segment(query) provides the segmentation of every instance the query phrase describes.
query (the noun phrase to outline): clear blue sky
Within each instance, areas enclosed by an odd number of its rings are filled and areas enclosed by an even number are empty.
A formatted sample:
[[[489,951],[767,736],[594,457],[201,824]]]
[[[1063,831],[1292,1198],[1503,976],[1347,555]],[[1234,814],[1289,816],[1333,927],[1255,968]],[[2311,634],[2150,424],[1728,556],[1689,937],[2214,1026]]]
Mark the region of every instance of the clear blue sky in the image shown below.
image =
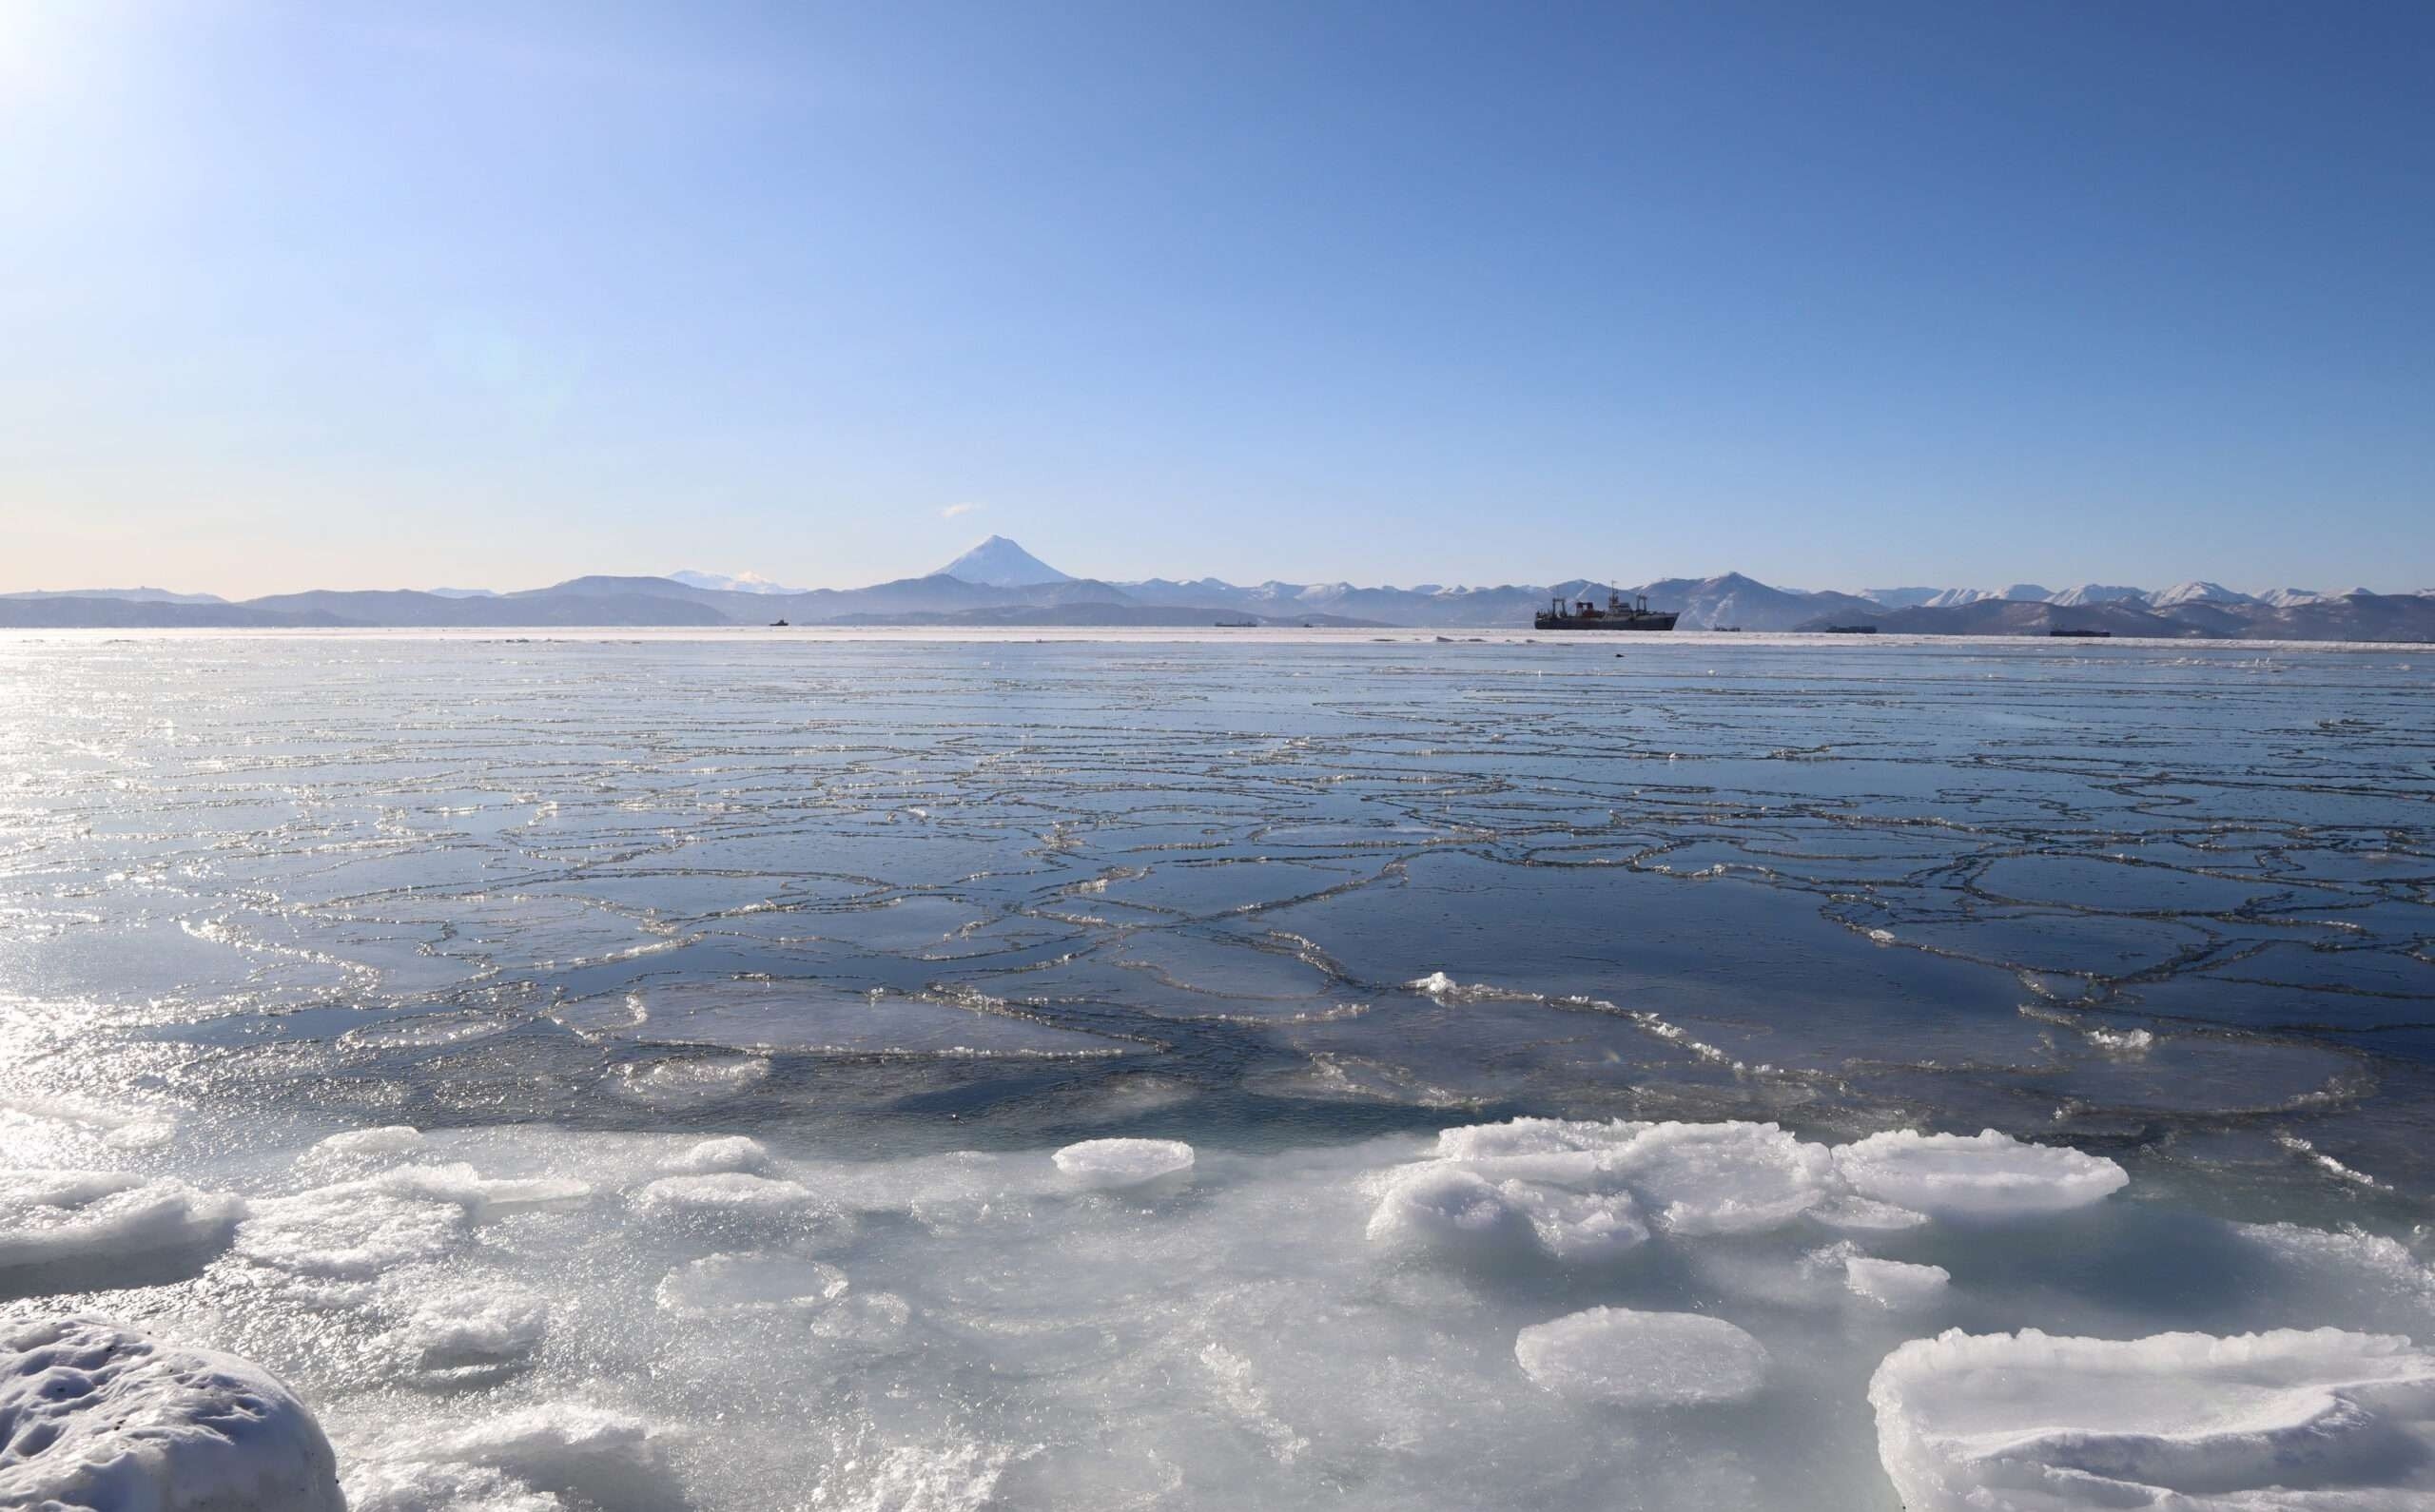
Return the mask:
[[[812,586],[924,572],[994,531],[1081,574],[1478,581],[1742,571],[1798,586],[2219,579],[2240,586],[2435,587],[2435,4],[2412,3],[1592,4],[1059,3],[677,5],[0,0],[0,588],[157,584],[242,594],[314,586],[531,585],[588,571],[749,570]]]

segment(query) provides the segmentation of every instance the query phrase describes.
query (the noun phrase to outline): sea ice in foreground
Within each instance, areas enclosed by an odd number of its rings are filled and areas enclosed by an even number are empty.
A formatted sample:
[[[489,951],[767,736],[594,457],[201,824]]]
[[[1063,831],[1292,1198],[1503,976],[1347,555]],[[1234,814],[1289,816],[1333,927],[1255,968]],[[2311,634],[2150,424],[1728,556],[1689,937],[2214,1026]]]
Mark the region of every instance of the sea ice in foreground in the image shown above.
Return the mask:
[[[2404,1338],[2321,1328],[2222,1337],[2184,1331],[2125,1341],[2055,1337],[2038,1331],[1974,1336],[1956,1330],[1901,1345],[1881,1363],[1871,1383],[1882,1464],[1910,1512],[1968,1512],[1996,1507],[2042,1512],[2082,1508],[2172,1508],[2178,1512],[2387,1512],[2435,1504],[2435,1359]]]
[[[0,1333],[0,1505],[97,1512],[344,1512],[331,1446],[310,1413],[278,1380],[247,1362],[226,1354],[172,1348],[139,1332],[87,1316],[20,1322]]]
[[[1540,1386],[1564,1396],[1626,1405],[1685,1405],[1735,1401],[1753,1395],[1764,1382],[1768,1354],[1756,1338],[1724,1320],[1694,1313],[1642,1311],[1602,1306],[1521,1329],[1513,1349],[1522,1369]]]

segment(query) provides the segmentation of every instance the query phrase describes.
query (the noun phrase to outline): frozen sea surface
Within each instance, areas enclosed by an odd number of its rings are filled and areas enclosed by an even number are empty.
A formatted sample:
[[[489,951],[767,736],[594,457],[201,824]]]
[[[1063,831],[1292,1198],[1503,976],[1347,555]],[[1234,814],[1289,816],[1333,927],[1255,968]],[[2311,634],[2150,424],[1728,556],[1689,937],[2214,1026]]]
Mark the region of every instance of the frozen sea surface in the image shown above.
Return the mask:
[[[2435,1497],[2435,1286],[2425,1230],[2435,1196],[2435,649],[1953,642],[1817,646],[1724,636],[1568,645],[1338,633],[1295,638],[22,636],[0,649],[0,1310],[99,1314],[273,1370],[320,1415],[357,1509],[1286,1506],[2422,1506]]]

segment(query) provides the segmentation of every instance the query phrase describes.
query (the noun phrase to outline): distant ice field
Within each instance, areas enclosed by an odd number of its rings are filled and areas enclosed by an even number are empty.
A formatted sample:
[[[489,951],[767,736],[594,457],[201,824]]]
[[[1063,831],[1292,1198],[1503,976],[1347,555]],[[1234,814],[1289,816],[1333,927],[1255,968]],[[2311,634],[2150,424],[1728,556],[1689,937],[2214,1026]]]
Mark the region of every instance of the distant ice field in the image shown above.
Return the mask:
[[[82,1310],[275,1371],[320,1418],[357,1512],[1145,1506],[2421,1506],[2434,1504],[2435,648],[1509,635],[1210,632],[1200,635],[45,635],[0,640],[0,1324]],[[38,1483],[0,1453],[0,1494]]]

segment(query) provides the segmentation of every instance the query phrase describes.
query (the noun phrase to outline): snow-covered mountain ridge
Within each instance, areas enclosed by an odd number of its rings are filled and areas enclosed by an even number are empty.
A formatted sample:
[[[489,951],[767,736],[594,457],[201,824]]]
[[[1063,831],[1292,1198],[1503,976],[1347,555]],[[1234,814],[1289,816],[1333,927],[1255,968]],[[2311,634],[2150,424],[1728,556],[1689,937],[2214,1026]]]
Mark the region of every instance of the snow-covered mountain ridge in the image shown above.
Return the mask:
[[[583,576],[542,588],[497,593],[484,590],[307,591],[232,602],[151,589],[0,594],[0,627],[719,626],[925,624],[1194,627],[1234,625],[1520,629],[1551,601],[1646,593],[1652,607],[1680,615],[1680,629],[1795,631],[1866,625],[1890,632],[2041,635],[2055,630],[2103,630],[2118,635],[2354,640],[2435,640],[2435,594],[2320,593],[2291,587],[2247,593],[2199,580],[2158,591],[2092,583],[2057,591],[2028,583],[1989,590],[1925,586],[1848,592],[1779,588],[1737,572],[1622,585],[1578,579],[1547,584],[1362,586],[1347,581],[1237,585],[1212,576],[1114,582],[1074,576],[1047,564],[1007,537],[990,536],[937,572],[853,589],[794,590],[755,572],[729,574],[690,570],[665,576]]]

